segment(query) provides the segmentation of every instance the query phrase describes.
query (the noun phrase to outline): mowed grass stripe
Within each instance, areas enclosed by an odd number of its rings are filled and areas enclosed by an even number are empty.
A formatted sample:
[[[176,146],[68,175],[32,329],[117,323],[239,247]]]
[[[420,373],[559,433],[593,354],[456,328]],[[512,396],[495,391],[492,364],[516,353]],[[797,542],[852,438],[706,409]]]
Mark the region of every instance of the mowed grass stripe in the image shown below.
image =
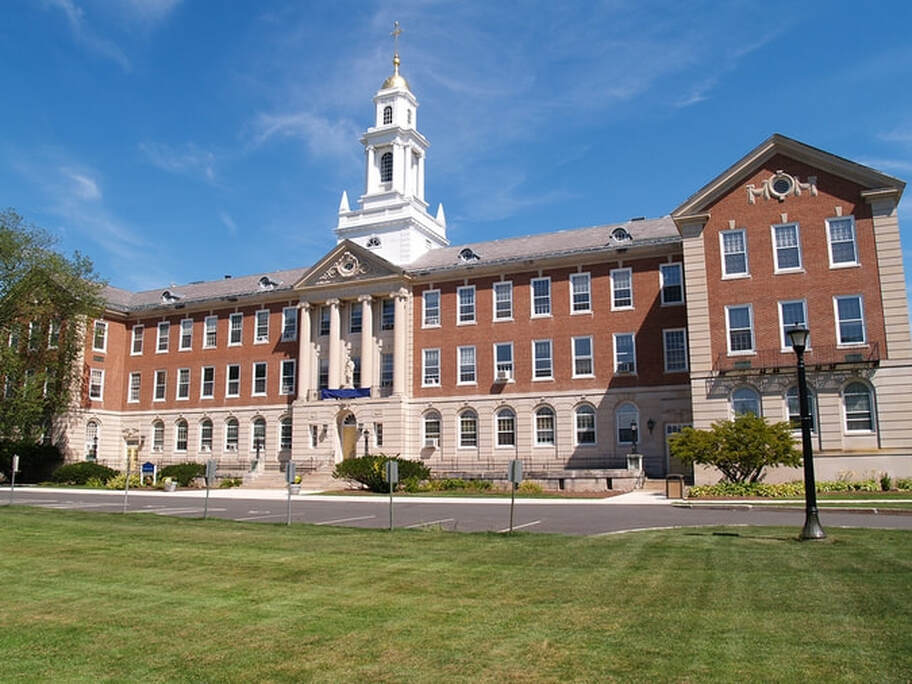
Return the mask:
[[[912,669],[912,613],[907,599],[912,575],[912,532],[832,529],[826,543],[797,543],[794,529],[728,527],[725,537],[710,528],[665,530],[597,538],[534,534],[463,534],[430,530],[370,530],[93,513],[16,507],[0,509],[0,651],[5,679],[194,681],[283,680],[457,681],[780,680],[904,681]]]

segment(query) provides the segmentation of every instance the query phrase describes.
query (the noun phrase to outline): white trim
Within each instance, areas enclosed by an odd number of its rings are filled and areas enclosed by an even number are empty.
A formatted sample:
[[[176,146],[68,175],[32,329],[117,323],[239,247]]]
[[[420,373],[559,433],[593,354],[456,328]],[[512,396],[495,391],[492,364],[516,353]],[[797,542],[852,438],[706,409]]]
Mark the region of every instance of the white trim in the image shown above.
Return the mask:
[[[569,310],[571,315],[590,314],[593,312],[592,290],[592,281],[590,272],[578,272],[569,274]],[[586,291],[588,299],[588,308],[576,310],[574,307],[574,280],[584,278],[587,284]]]
[[[739,391],[745,389],[753,392],[756,397],[758,413],[754,414],[759,417],[763,417],[763,400],[761,392],[753,385],[747,383],[743,383],[734,387],[729,394],[728,401],[730,419],[733,418],[740,414],[736,413],[734,406],[734,394]]]
[[[189,422],[184,418],[178,418],[174,423],[175,428],[174,437],[174,451],[177,453],[188,453],[190,441]],[[179,448],[179,436],[181,423],[186,428],[186,442],[183,449]]]
[[[241,364],[226,364],[225,394],[225,398],[236,398],[240,397],[241,385]],[[231,375],[231,368],[234,367],[238,369],[237,376],[237,392],[233,393],[230,391]]]
[[[475,285],[466,285],[457,287],[456,296],[457,296],[456,305],[456,326],[473,325],[477,324],[477,294]],[[471,320],[462,320],[462,310],[461,293],[464,291],[471,291],[472,295],[472,316]]]
[[[495,322],[514,321],[514,313],[513,282],[510,280],[492,282],[492,321]],[[509,317],[497,317],[497,286],[508,286],[510,307],[510,313]]]
[[[804,319],[801,323],[806,329],[810,330],[810,325],[808,319],[808,308],[806,299],[796,299],[794,300],[782,300],[777,302],[777,306],[779,322],[780,352],[784,352],[792,353],[793,350],[787,338],[783,310],[783,305],[800,303],[802,306],[802,314]],[[811,350],[811,335],[809,333],[805,350]],[[794,322],[789,322],[789,326],[794,325]]]
[[[726,344],[728,356],[734,356],[755,355],[757,346],[752,303],[740,304],[725,305],[724,310],[725,314],[726,336]],[[732,351],[731,346],[731,335],[729,311],[734,308],[738,309],[748,307],[749,319],[749,328],[751,335],[751,349]]]
[[[141,383],[142,373],[139,371],[131,371],[128,376],[128,380],[127,403],[139,403],[141,399]],[[137,388],[137,397],[132,399],[133,379],[134,377],[139,378],[139,384]]]
[[[635,332],[620,332],[612,334],[613,370],[615,375],[621,374],[626,375],[636,375],[638,366],[637,359],[636,336]],[[620,337],[626,337],[628,336],[632,338],[633,348],[633,366],[632,370],[625,369],[619,370],[618,348],[617,339]]]
[[[427,289],[422,292],[422,310],[421,327],[424,329],[441,327],[442,319],[442,303],[441,292],[439,288],[434,289]],[[427,299],[429,294],[436,294],[437,298],[437,323],[428,323],[427,318],[428,312]]]
[[[825,220],[829,265],[830,269],[848,268],[860,266],[860,260],[858,250],[858,245],[856,225],[854,215],[830,217]],[[850,221],[854,254],[854,261],[848,262],[841,262],[835,263],[833,259],[833,244],[831,238],[831,221],[845,221]]]
[[[578,378],[591,378],[595,377],[594,359],[595,359],[594,342],[592,335],[584,335],[571,337],[571,354],[572,360],[571,377],[575,379]],[[576,340],[588,339],[589,343],[589,352],[588,356],[582,357],[577,357]],[[590,372],[581,374],[577,373],[577,360],[588,358],[590,365]]]
[[[175,390],[175,401],[188,401],[190,397],[191,383],[191,375],[190,368],[183,367],[185,368],[178,368],[177,371]],[[180,396],[181,380],[181,373],[186,372],[187,383],[186,384],[187,389],[186,396]]]
[[[872,435],[877,433],[878,429],[878,425],[876,407],[876,395],[873,386],[868,382],[858,377],[854,377],[849,379],[839,390],[839,396],[841,411],[841,427],[843,435]],[[845,400],[845,391],[849,385],[859,383],[865,386],[868,391],[870,416],[872,428],[870,429],[852,430],[848,428],[847,419],[847,414]]]
[[[534,277],[530,281],[529,289],[530,297],[530,318],[552,318],[553,312],[551,277],[549,276]],[[548,309],[547,313],[535,313],[535,282],[546,282],[548,286],[548,293],[547,297],[548,305]]]
[[[860,293],[851,295],[833,295],[833,301],[835,328],[835,332],[837,347],[843,348],[856,347],[862,347],[866,346],[868,342],[865,318],[864,296]],[[841,320],[839,316],[838,303],[839,299],[858,299],[859,305],[863,339],[859,342],[842,342],[841,337],[840,324]]]
[[[278,375],[278,394],[281,396],[290,396],[296,394],[297,388],[297,370],[296,359],[282,359],[280,362],[280,371]],[[290,391],[285,391],[284,382],[285,370],[286,364],[291,364],[292,368],[291,377],[292,381]]]
[[[442,383],[441,358],[440,348],[422,348],[422,364],[421,387],[440,387]],[[437,383],[426,382],[427,360],[427,352],[437,352]]]
[[[771,243],[773,255],[774,274],[778,274],[799,273],[804,272],[803,261],[803,253],[801,244],[800,229],[799,221],[776,224],[770,226]],[[786,228],[793,227],[795,231],[796,245],[798,252],[798,266],[790,267],[779,267],[778,251],[776,239],[776,230],[779,228]]]
[[[92,335],[92,351],[106,353],[108,333],[108,323],[101,319],[97,319],[93,322]],[[102,346],[98,347],[95,345],[96,331],[99,325],[103,327]],[[29,322],[29,333],[27,346],[31,348],[32,336],[31,332],[34,322]]]
[[[167,369],[157,369],[154,371],[153,382],[153,402],[162,402],[166,401],[167,389]],[[161,384],[162,390],[162,395],[159,399],[158,395],[157,397],[159,384],[158,381],[160,373],[163,381]]]
[[[299,323],[298,308],[295,306],[288,306],[282,308],[282,325],[281,342],[286,342],[297,341],[298,337],[298,327]],[[293,312],[294,322],[293,330],[291,334],[287,334],[288,312]]]
[[[591,402],[585,401],[579,403],[573,407],[572,413],[572,424],[573,444],[577,447],[593,447],[598,445],[598,410]],[[580,408],[587,408],[592,410],[593,426],[594,440],[591,442],[580,442],[578,438],[579,436],[578,416]]]
[[[631,401],[623,401],[615,407],[614,411],[615,423],[614,440],[617,445],[632,445],[633,441],[623,441],[620,436],[621,425],[620,420],[621,415],[630,414],[635,412],[635,418],[633,422],[636,422],[639,436],[642,432],[640,428],[640,411],[638,405]],[[621,409],[628,406],[633,407],[634,411],[622,411]],[[630,430],[630,422],[628,419],[624,428]],[[642,444],[643,440],[641,439],[636,443]]]
[[[244,316],[243,312],[234,312],[229,314],[228,321],[229,319],[228,330],[228,339],[227,346],[230,347],[243,345],[243,328]],[[235,342],[231,342],[232,334],[234,327],[233,323],[236,319],[240,323],[237,329],[239,333],[239,341]]]
[[[130,356],[139,356],[143,354],[144,342],[144,324],[136,324],[131,327],[130,350]],[[137,339],[137,330],[139,331],[139,335],[140,347],[139,352],[135,351],[135,343]]]
[[[170,349],[170,330],[171,326],[170,321],[161,321],[157,323],[156,346],[156,353],[159,354],[168,353]],[[166,342],[164,350],[161,347],[161,343],[164,336]],[[162,331],[167,331],[167,334],[163,336]]]
[[[747,238],[747,231],[743,228],[735,228],[737,229],[724,230],[719,232],[719,244],[721,264],[722,278],[725,279],[746,278],[750,277],[749,250]],[[745,265],[745,270],[742,272],[728,273],[726,266],[724,240],[724,234],[741,233],[742,237],[743,250]]]
[[[203,416],[198,422],[198,448],[200,453],[211,453],[214,451],[215,435],[214,421],[207,416]],[[208,421],[210,429],[210,443],[208,447],[203,445],[203,424]]]
[[[479,426],[479,415],[477,410],[472,407],[466,407],[456,413],[456,417],[457,449],[478,450],[480,441]],[[465,445],[462,443],[463,435],[461,427],[462,420],[462,416],[468,413],[472,413],[475,417],[475,445]]]
[[[665,307],[676,306],[684,306],[686,299],[684,286],[683,265],[681,262],[660,263],[659,274],[660,298],[661,306]],[[678,271],[681,291],[681,300],[669,302],[665,300],[665,280],[664,269],[673,268]]]
[[[542,339],[535,339],[531,340],[532,361],[532,381],[554,381],[554,350],[553,339]],[[547,342],[549,350],[549,360],[550,372],[548,376],[544,376],[538,377],[536,374],[536,354],[535,345],[540,342]]]
[[[634,293],[632,272],[632,268],[628,267],[611,269],[609,274],[610,278],[611,311],[621,311],[632,310],[635,308],[634,301]],[[630,305],[616,305],[616,288],[615,279],[617,274],[626,273],[629,280],[629,288],[617,288],[617,290],[629,289],[630,295]]]
[[[514,345],[514,341],[508,341],[506,342],[496,342],[492,343],[493,364],[493,382],[498,382],[515,383],[515,366]],[[509,346],[510,352],[510,363],[509,378],[505,381],[498,381],[498,365],[497,350],[498,346]]]
[[[201,380],[200,387],[200,400],[214,399],[215,381],[215,366],[203,366],[200,370],[200,376]],[[205,377],[205,372],[208,368],[212,370],[212,393],[209,395],[205,395],[204,390],[206,382]]]
[[[687,327],[681,327],[677,328],[662,329],[663,355],[664,373],[675,373],[688,372],[689,368],[689,354],[687,334]],[[682,333],[684,346],[684,367],[680,368],[670,369],[668,362],[668,344],[667,337],[668,333],[676,333],[678,332]]]
[[[202,349],[213,349],[217,347],[218,337],[218,323],[219,317],[216,315],[205,316],[203,321],[202,338]],[[214,330],[216,339],[215,344],[208,344],[209,326],[211,321],[214,321]]]
[[[478,376],[477,361],[477,350],[475,345],[460,345],[456,347],[456,385],[477,385]],[[461,380],[462,372],[461,353],[463,349],[472,349],[472,372],[473,380]]]
[[[251,397],[258,396],[266,396],[268,393],[268,362],[264,361],[257,361],[252,362]],[[257,378],[257,369],[258,365],[264,367],[263,382],[263,392],[256,392]]]
[[[516,450],[518,439],[518,415],[516,410],[510,405],[499,405],[494,410],[492,415],[493,421],[494,448],[504,450]],[[513,423],[513,428],[512,432],[513,440],[513,444],[500,444],[499,441],[500,432],[498,423],[500,415],[504,411],[508,411],[512,413]]]
[[[540,403],[533,407],[531,416],[532,420],[532,444],[533,448],[545,448],[554,449],[557,445],[557,441],[558,437],[557,432],[558,418],[557,411],[552,404],[545,403]],[[547,408],[551,413],[552,425],[551,430],[552,436],[551,441],[543,442],[539,440],[538,413]]]
[[[240,433],[240,421],[235,415],[230,415],[225,417],[223,422],[224,430],[223,448],[226,453],[239,453]],[[237,428],[236,433],[236,442],[232,445],[228,442],[229,435],[229,424],[232,420]]]
[[[270,333],[269,328],[270,310],[267,308],[256,310],[254,316],[254,344],[268,344]],[[266,322],[266,333],[265,338],[259,338],[259,318],[262,313],[266,314],[265,318]]]
[[[179,344],[178,351],[180,352],[192,350],[194,322],[192,318],[184,318],[180,320],[179,329]],[[187,346],[184,346],[185,326],[189,322],[189,342]]]
[[[105,370],[97,368],[90,368],[90,373],[88,390],[89,400],[92,401],[103,401],[104,389],[104,382]],[[92,396],[92,377],[95,372],[100,373],[100,379],[98,384],[99,388],[99,392],[98,396]]]

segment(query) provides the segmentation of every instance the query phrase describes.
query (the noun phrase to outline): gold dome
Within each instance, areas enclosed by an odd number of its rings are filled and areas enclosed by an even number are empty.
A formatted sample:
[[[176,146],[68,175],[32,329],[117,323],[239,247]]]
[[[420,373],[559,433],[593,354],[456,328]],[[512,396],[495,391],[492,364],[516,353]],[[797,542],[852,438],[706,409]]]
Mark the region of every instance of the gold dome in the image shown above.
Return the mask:
[[[399,74],[399,69],[400,59],[398,53],[395,53],[393,61],[394,69],[394,73],[383,82],[381,89],[402,88],[410,90],[407,80]]]

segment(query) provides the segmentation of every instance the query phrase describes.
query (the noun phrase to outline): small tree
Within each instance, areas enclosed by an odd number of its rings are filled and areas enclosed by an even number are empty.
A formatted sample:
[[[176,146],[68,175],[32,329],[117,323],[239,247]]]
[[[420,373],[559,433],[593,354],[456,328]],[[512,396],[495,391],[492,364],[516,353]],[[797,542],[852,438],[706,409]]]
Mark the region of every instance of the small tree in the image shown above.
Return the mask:
[[[710,430],[697,430],[687,427],[670,439],[670,454],[684,463],[695,463],[714,467],[721,471],[728,481],[741,483],[761,481],[765,467],[781,465],[796,467],[801,464],[801,453],[795,446],[791,425],[786,422],[769,423],[752,413],[738,415],[734,420],[714,422]]]

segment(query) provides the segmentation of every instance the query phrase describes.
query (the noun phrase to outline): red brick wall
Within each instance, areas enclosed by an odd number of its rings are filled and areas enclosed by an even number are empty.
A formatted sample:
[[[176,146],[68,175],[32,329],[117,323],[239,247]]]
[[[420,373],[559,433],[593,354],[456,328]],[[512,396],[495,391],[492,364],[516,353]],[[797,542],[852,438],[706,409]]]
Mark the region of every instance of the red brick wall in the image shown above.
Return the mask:
[[[88,320],[84,355],[82,393],[82,406],[88,408],[115,410],[120,409],[125,399],[125,381],[123,361],[123,351],[125,343],[125,327],[123,322],[107,319],[100,319],[107,323],[107,335],[106,352],[93,350],[95,320]],[[102,401],[89,400],[89,389],[90,369],[100,369],[104,371],[103,390]]]

